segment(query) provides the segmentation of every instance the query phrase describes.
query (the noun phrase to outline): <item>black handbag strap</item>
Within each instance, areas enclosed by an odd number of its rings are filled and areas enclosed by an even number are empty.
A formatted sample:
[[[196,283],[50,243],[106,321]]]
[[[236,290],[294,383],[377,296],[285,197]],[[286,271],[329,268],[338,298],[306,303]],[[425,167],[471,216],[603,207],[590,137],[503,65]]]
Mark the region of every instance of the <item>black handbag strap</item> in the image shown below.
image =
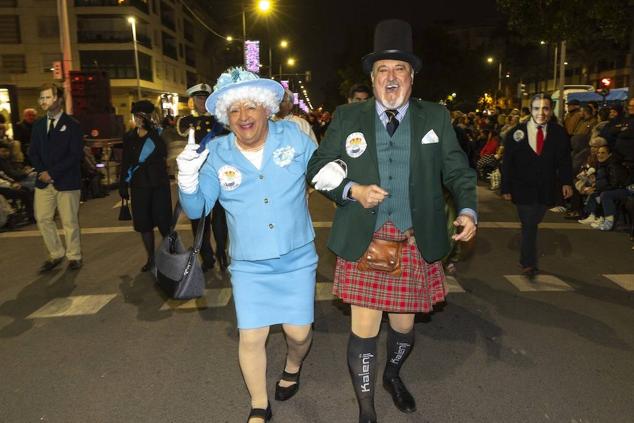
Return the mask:
[[[203,209],[202,214],[198,225],[194,240],[192,252],[194,255],[198,254],[201,248],[203,235],[204,231],[204,220],[206,216],[206,209],[204,206]],[[177,201],[174,210],[171,227],[170,228],[170,233],[174,233],[176,225],[181,214],[182,208],[180,201]]]

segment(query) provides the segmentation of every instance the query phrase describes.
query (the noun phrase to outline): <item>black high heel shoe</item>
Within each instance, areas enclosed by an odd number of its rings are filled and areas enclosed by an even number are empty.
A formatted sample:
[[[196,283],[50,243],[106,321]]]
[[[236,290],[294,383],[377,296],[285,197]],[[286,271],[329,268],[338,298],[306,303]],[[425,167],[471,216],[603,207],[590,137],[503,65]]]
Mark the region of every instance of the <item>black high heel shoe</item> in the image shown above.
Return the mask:
[[[295,395],[298,391],[299,387],[299,382],[301,368],[295,373],[289,373],[284,370],[281,379],[277,382],[275,390],[275,400],[280,401],[285,401],[289,399]],[[295,382],[294,384],[287,387],[281,387],[279,381],[284,380],[290,382]]]
[[[152,256],[150,259],[149,257],[145,265],[141,268],[141,272],[146,272],[152,269],[154,265],[154,259]]]
[[[265,423],[271,420],[272,418],[272,412],[271,407],[269,402],[266,409],[256,408],[252,408],[249,415],[247,419],[247,423],[249,423],[250,418],[259,418],[263,419]]]

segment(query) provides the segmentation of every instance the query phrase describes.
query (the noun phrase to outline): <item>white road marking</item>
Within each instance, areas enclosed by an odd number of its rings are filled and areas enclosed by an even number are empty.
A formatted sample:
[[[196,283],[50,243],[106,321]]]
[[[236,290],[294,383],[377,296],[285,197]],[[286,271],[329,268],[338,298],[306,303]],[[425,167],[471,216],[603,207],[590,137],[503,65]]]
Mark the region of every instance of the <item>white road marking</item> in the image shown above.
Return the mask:
[[[610,280],[614,283],[618,285],[625,290],[630,291],[634,291],[634,274],[603,274],[603,276]]]
[[[522,275],[504,275],[504,277],[520,291],[525,292],[560,291],[573,291],[573,288],[557,277],[550,275],[537,275],[534,280],[530,280],[526,277]]]
[[[204,296],[197,299],[187,300],[175,300],[171,299],[166,301],[160,309],[161,310],[176,310],[201,309],[223,307],[227,305],[231,298],[232,292],[231,288],[221,288],[217,289],[211,289],[205,290]]]
[[[447,288],[447,292],[450,293],[464,293],[465,291],[461,286],[455,277],[451,276],[446,276],[445,283]]]
[[[50,301],[42,307],[27,317],[28,319],[73,316],[86,315],[92,315],[98,312],[116,296],[116,294],[109,294],[107,295],[91,295],[73,296],[60,298],[56,298]]]

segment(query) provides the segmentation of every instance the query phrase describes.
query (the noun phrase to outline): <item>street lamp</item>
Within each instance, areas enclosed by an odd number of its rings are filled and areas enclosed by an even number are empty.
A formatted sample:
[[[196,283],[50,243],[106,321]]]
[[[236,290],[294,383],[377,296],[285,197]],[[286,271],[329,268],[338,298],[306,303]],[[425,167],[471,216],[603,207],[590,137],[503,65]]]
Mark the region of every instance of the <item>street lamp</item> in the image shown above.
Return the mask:
[[[246,47],[247,38],[246,29],[246,9],[242,1],[242,35],[243,45],[244,67],[247,68]],[[271,1],[261,0],[257,2],[256,10],[263,14],[266,14],[270,13],[272,6]],[[270,46],[270,30],[269,32],[269,72],[272,77],[272,63],[271,59],[272,55],[272,50]],[[268,30],[268,24],[267,26],[267,32]]]
[[[287,40],[281,40],[280,43],[280,47],[283,48],[287,48],[289,44]]]
[[[497,91],[501,91],[502,71],[502,64],[500,60],[498,60],[498,78]],[[487,63],[491,64],[495,61],[494,57],[490,56],[486,58]],[[497,92],[496,94],[495,98],[496,96],[497,98]]]
[[[267,0],[260,0],[257,5],[258,9],[262,12],[267,12],[270,10],[271,6],[271,2]]]
[[[136,19],[133,15],[127,18],[127,23],[131,24],[133,39],[134,50],[135,64],[136,73],[137,95],[137,100],[141,100],[140,76],[139,66],[138,51],[136,29]]]

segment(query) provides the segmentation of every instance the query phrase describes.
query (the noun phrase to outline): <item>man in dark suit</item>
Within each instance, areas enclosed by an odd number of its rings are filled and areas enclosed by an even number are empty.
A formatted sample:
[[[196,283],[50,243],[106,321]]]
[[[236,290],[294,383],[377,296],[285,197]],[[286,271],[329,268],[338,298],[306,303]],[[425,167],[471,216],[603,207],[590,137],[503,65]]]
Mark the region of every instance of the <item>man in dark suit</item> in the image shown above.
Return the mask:
[[[414,412],[416,407],[415,401],[401,380],[400,369],[412,350],[414,341],[414,317],[416,312],[430,312],[434,304],[443,301],[446,293],[441,260],[450,250],[443,196],[443,185],[452,193],[459,215],[453,224],[463,229],[453,240],[469,241],[476,233],[476,177],[456,139],[448,111],[438,104],[410,98],[414,74],[421,68],[421,60],[412,53],[411,26],[397,19],[379,22],[375,30],[374,51],[363,58],[363,69],[372,77],[374,97],[364,102],[348,104],[338,107],[328,131],[309,163],[307,177],[321,191],[338,205],[328,243],[329,248],[337,255],[333,293],[351,306],[351,333],[348,345],[348,364],[360,411],[359,422],[377,422],[374,407],[374,386],[377,370],[377,341],[383,311],[388,312],[387,360],[383,377],[383,385],[401,412]],[[375,253],[387,256],[387,260],[375,260]]]
[[[524,275],[533,279],[538,271],[537,249],[536,247],[538,226],[549,207],[553,206],[557,200],[558,180],[562,185],[562,194],[565,199],[572,197],[572,168],[571,151],[569,138],[564,128],[557,124],[549,121],[552,115],[552,99],[544,94],[537,94],[531,99],[530,106],[531,118],[525,123],[520,124],[508,132],[505,141],[505,150],[503,160],[501,190],[504,199],[511,201],[515,204],[522,227],[521,232],[520,264]]]
[[[82,261],[78,215],[80,199],[81,175],[81,163],[83,156],[83,144],[81,128],[78,122],[63,111],[63,89],[54,84],[44,84],[40,90],[39,104],[46,115],[34,123],[29,151],[29,158],[37,174],[35,194],[35,219],[49,254],[48,258],[40,268],[41,272],[49,271],[58,266],[66,255],[69,261],[69,269],[76,270],[82,267]],[[65,235],[66,249],[63,245],[57,232],[57,226],[54,218],[56,209],[60,217]]]

